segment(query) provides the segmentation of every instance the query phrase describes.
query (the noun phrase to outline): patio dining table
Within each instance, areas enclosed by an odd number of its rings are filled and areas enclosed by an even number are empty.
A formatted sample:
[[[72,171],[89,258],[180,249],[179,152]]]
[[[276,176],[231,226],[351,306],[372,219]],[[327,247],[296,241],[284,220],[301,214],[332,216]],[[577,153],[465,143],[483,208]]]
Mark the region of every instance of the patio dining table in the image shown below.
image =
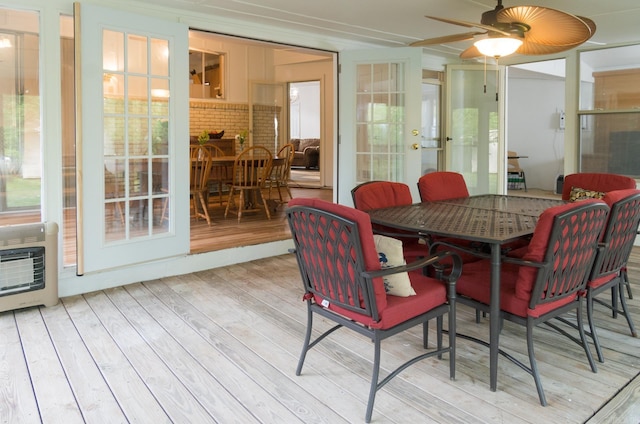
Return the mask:
[[[545,209],[565,203],[561,200],[515,196],[493,195],[480,195],[463,198],[378,209],[369,211],[372,223],[383,225],[426,235],[437,235],[485,243],[491,246],[491,277],[490,320],[490,389],[495,392],[497,385],[500,324],[500,288],[501,246],[533,233],[539,216]]]

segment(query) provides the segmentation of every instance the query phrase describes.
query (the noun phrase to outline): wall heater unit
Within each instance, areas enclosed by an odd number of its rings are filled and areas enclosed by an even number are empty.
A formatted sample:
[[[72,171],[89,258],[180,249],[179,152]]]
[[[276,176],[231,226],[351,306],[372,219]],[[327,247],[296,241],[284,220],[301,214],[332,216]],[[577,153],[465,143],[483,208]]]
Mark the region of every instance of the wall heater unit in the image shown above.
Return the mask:
[[[52,306],[58,302],[58,245],[57,241],[58,227],[56,223],[44,222],[45,223],[12,225],[0,227],[0,312],[15,309],[38,305]]]

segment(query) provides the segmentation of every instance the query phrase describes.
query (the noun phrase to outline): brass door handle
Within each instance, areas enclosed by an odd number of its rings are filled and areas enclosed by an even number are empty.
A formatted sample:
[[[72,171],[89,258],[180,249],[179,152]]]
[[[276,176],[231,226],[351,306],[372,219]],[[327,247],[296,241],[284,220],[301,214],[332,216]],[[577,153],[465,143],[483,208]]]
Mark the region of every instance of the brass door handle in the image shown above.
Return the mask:
[[[414,150],[418,150],[420,147],[421,146],[417,143],[415,143],[411,145],[411,148]]]

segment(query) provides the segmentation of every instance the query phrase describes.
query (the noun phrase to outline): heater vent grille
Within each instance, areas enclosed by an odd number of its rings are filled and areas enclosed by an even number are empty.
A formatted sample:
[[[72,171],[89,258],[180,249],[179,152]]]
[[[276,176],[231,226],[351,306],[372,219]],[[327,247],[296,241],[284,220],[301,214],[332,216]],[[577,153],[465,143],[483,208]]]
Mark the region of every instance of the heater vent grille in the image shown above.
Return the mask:
[[[0,227],[0,311],[15,309],[44,304],[48,306],[56,304],[58,300],[58,278],[57,271],[58,251],[57,242],[58,228],[56,223],[46,223],[15,225]]]

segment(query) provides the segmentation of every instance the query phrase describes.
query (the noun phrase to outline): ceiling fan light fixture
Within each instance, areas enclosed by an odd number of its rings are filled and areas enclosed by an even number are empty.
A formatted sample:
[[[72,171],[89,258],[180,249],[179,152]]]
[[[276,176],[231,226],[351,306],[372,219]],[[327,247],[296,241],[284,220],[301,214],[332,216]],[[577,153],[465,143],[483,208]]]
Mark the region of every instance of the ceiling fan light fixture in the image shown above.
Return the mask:
[[[497,57],[503,57],[515,53],[516,51],[523,43],[522,39],[513,37],[489,37],[476,41],[474,44],[480,53],[486,56]]]

